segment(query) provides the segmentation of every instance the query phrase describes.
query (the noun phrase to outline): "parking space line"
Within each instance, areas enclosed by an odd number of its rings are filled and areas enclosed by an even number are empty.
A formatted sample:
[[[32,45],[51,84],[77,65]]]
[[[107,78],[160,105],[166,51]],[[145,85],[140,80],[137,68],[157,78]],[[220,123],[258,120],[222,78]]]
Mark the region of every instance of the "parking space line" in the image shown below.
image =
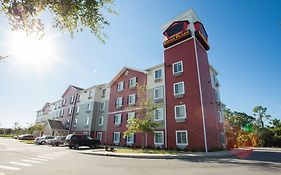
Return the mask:
[[[11,164],[22,166],[31,167],[33,165],[24,163],[18,162],[8,162]]]
[[[22,159],[22,161],[32,163],[38,163],[38,164],[43,162],[32,160]]]
[[[36,157],[47,159],[56,159],[54,157],[44,156],[38,156]]]
[[[48,161],[50,160],[39,158],[34,158],[32,157],[28,159],[30,159],[40,161]]]
[[[4,169],[13,170],[17,171],[21,169],[21,168],[16,167],[4,166],[0,165],[0,169]]]

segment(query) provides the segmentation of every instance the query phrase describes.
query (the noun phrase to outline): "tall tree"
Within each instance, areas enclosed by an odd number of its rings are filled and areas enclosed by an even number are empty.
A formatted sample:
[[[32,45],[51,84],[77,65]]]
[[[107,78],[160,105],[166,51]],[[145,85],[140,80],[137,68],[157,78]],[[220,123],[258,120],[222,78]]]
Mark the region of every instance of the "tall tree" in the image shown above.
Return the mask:
[[[145,138],[144,140],[145,134],[153,134],[155,129],[160,125],[158,123],[153,121],[154,110],[158,107],[148,98],[147,97],[147,87],[145,86],[139,86],[138,85],[137,90],[138,91],[137,96],[139,100],[139,105],[136,107],[130,109],[137,111],[138,117],[132,118],[134,119],[129,119],[127,126],[127,130],[124,134],[124,138],[136,133],[140,133],[141,134],[142,144],[142,149],[144,149],[145,145]]]
[[[35,32],[38,36],[42,37],[44,33],[44,25],[40,16],[45,10],[53,14],[53,27],[58,29],[63,32],[66,31],[73,35],[74,32],[82,31],[85,28],[87,28],[102,41],[106,38],[106,34],[102,32],[105,26],[110,24],[106,18],[105,13],[116,14],[116,13],[112,8],[114,0],[49,0],[0,0],[0,12],[3,12],[7,17],[11,25],[13,30],[24,30],[28,34]]]
[[[272,118],[271,117],[271,116],[267,114],[266,115],[267,109],[266,107],[259,106],[257,106],[253,108],[253,114],[256,118],[257,122],[257,124],[263,128],[264,128],[264,120]]]

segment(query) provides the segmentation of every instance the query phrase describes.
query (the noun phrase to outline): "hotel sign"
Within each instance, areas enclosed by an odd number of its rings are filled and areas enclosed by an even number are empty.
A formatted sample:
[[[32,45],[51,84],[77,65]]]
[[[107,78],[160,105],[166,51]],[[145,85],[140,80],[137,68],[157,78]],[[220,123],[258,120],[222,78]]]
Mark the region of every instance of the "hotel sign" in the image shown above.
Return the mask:
[[[195,31],[195,36],[197,39],[205,49],[205,50],[209,50],[210,48],[208,42],[208,36],[206,31],[203,25],[203,24],[198,21],[194,23]]]
[[[190,30],[188,30],[188,27],[189,23],[186,19],[186,21],[176,21],[171,24],[163,33],[166,37],[167,38],[163,43],[164,48],[166,48],[186,39],[192,36]]]

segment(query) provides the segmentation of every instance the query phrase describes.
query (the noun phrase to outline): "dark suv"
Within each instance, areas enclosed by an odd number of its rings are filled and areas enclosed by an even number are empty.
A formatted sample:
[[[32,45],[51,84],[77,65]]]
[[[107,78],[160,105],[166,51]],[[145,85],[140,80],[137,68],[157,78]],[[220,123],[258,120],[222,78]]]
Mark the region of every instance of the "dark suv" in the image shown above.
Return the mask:
[[[80,146],[89,146],[91,148],[96,148],[99,144],[100,146],[100,142],[99,140],[95,140],[90,137],[91,136],[85,135],[78,135],[70,134],[65,138],[66,142],[71,150],[72,148],[76,149],[79,149]]]

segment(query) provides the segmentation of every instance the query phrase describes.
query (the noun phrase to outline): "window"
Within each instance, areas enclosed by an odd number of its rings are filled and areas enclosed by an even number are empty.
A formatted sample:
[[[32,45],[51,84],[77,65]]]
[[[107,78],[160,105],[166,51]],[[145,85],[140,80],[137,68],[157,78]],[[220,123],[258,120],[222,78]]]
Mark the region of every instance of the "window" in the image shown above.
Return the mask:
[[[220,123],[224,122],[223,121],[223,115],[221,111],[218,111],[218,118]]]
[[[64,106],[66,102],[66,99],[63,99],[62,104]]]
[[[173,74],[176,75],[174,74],[179,74],[183,72],[183,65],[182,61],[180,61],[175,63],[174,62],[172,69],[173,67]]]
[[[92,91],[89,91],[89,93],[88,98],[92,98]]]
[[[135,77],[131,78],[130,77],[129,83],[129,87],[131,87],[129,88],[136,87],[137,82],[137,78]]]
[[[129,105],[135,104],[136,102],[136,94],[131,94],[133,95],[129,95],[128,102]]]
[[[71,96],[70,99],[70,103],[72,104],[74,102],[75,96]]]
[[[154,144],[159,144],[163,145],[164,143],[164,132],[162,131],[155,131],[154,134]]]
[[[186,106],[184,105],[179,105],[174,107],[175,113],[175,119],[182,119],[186,118]]]
[[[128,117],[127,121],[128,123],[133,119],[135,118],[135,112],[130,112],[128,113]]]
[[[64,112],[64,110],[63,108],[60,112],[60,116],[63,116]]]
[[[91,111],[91,107],[90,104],[87,104],[87,110],[88,112]]]
[[[100,110],[104,110],[105,108],[105,102],[101,102],[100,105]]]
[[[188,136],[187,130],[178,130],[180,131],[176,131],[176,145],[188,145],[188,138],[187,140]]]
[[[103,125],[103,116],[100,116],[98,119],[98,125]]]
[[[76,127],[78,122],[78,121],[77,117],[74,121],[74,127]]]
[[[113,135],[113,139],[114,143],[119,143],[120,141],[120,132],[114,132]]]
[[[85,125],[88,126],[89,124],[89,117],[86,117]]]
[[[155,80],[162,78],[162,69],[157,69],[159,70],[156,70],[154,76],[155,74]]]
[[[214,94],[216,102],[220,102],[220,98],[219,93],[218,91],[214,89]]]
[[[116,125],[120,125],[121,123],[121,118],[122,118],[121,114],[115,114],[114,119],[114,124]]]
[[[225,144],[225,136],[223,132],[221,132],[220,135],[220,140],[222,144]]]
[[[97,132],[97,136],[96,139],[101,141],[102,139],[102,132]]]
[[[105,97],[106,93],[106,89],[104,89],[106,88],[102,89],[101,96],[102,98]]]
[[[154,98],[155,100],[160,99],[164,98],[163,97],[163,87],[157,87],[159,88],[155,88],[154,91]]]
[[[117,99],[116,97],[115,106],[117,107],[121,107],[123,103],[123,98],[122,97],[118,97]]]
[[[77,102],[80,102],[80,93],[77,97]]]
[[[80,109],[80,107],[78,105],[76,109],[76,114],[78,114]]]
[[[68,115],[71,115],[72,111],[72,110],[71,106],[69,109],[68,107]]]
[[[163,108],[158,108],[154,110],[154,121],[162,121],[163,119]]]
[[[179,95],[183,95],[185,93],[184,88],[184,82],[182,81],[183,82],[174,83],[174,94],[175,96]]]
[[[132,134],[128,136],[127,135],[126,142],[127,143],[131,144],[134,143],[134,134]]]
[[[117,85],[117,91],[119,92],[123,91],[124,87],[124,82],[119,82]]]

